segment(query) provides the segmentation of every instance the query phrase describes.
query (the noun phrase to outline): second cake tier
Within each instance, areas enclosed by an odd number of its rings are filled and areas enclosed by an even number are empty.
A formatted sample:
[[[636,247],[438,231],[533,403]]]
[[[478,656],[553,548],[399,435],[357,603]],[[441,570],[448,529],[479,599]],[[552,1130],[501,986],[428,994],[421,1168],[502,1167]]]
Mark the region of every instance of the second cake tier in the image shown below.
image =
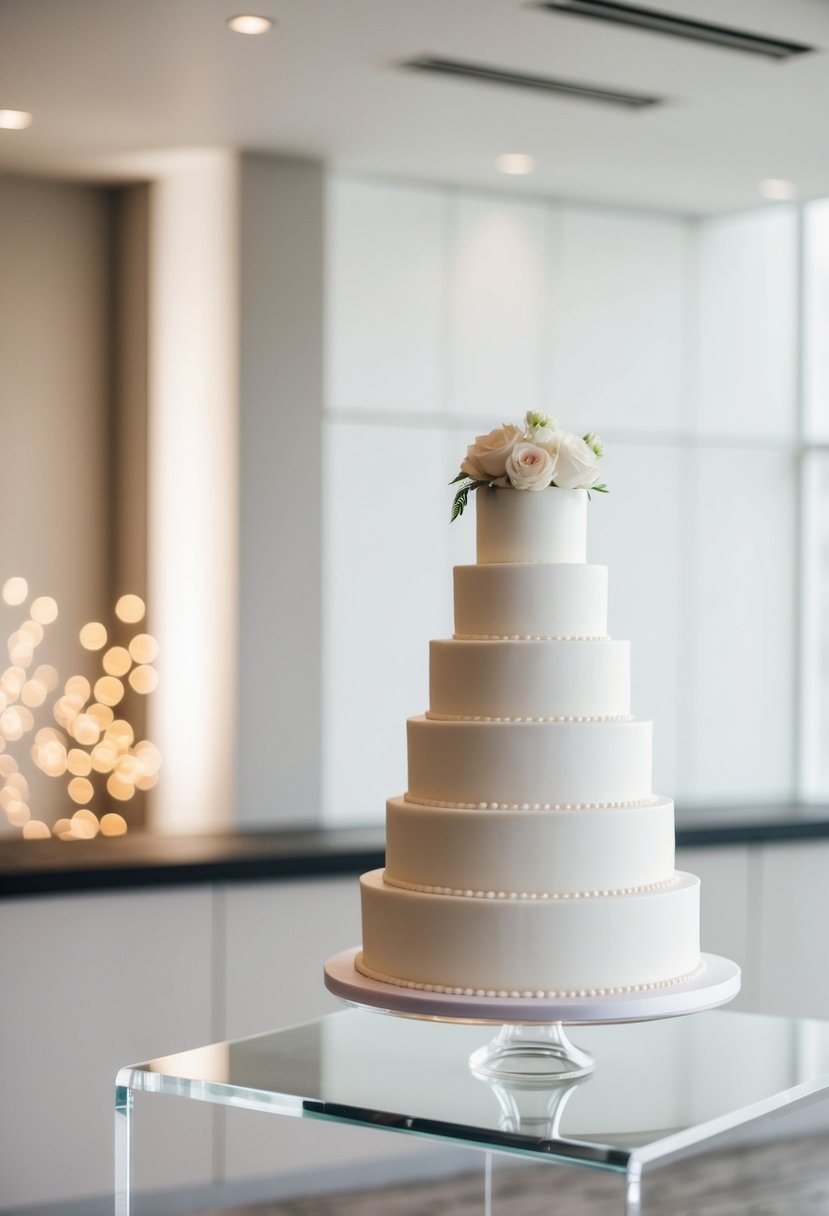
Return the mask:
[[[618,718],[630,715],[630,649],[628,641],[600,641],[446,640],[430,642],[430,718],[471,718]]]
[[[652,744],[652,723],[640,720],[592,722],[533,722],[441,721],[419,717],[408,719],[408,801],[447,806],[499,809],[546,809],[573,806],[619,806],[645,802],[651,800]]]

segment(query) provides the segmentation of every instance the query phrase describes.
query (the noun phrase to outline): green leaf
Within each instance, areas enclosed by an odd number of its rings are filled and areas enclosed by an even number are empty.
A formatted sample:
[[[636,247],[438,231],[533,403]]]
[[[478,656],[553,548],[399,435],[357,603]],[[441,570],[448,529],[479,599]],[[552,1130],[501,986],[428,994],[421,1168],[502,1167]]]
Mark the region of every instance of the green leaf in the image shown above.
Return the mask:
[[[459,489],[454,497],[450,519],[451,523],[462,514],[467,504],[468,494],[471,487],[471,482]]]
[[[470,490],[474,491],[490,484],[489,480],[467,480],[466,484],[462,485],[456,494],[453,503],[450,521],[451,523],[462,514],[468,503],[468,495]]]
[[[455,484],[467,478],[467,475],[461,470],[456,477],[450,481],[449,485]]]

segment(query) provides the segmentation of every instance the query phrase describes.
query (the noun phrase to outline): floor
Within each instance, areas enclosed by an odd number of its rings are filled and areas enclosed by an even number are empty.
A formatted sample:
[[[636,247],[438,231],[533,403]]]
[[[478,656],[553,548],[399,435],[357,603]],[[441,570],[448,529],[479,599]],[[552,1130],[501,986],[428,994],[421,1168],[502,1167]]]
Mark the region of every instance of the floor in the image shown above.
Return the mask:
[[[204,1216],[623,1216],[623,1191],[620,1177],[560,1166],[499,1168],[496,1159],[490,1208],[485,1205],[483,1170],[453,1178],[398,1187],[303,1198],[200,1214]],[[642,1216],[829,1216],[829,1137],[824,1135],[794,1139],[768,1146],[744,1148],[709,1155],[654,1173],[644,1192]]]

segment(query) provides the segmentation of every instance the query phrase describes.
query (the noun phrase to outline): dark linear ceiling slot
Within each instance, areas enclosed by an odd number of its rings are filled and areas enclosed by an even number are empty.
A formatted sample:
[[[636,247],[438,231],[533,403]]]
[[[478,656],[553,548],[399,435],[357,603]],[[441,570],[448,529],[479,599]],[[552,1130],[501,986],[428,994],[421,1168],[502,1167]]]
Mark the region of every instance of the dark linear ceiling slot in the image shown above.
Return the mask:
[[[815,50],[813,46],[798,42],[774,38],[735,28],[697,20],[653,9],[606,0],[543,0],[536,6],[554,13],[594,19],[648,32],[665,34],[746,53],[759,55],[779,60],[788,58]]]
[[[657,104],[664,99],[655,96],[628,92],[594,85],[535,75],[513,72],[509,70],[475,63],[432,56],[424,56],[403,61],[400,66],[408,69],[481,82],[534,90],[538,92],[609,104],[629,109],[640,109]]]

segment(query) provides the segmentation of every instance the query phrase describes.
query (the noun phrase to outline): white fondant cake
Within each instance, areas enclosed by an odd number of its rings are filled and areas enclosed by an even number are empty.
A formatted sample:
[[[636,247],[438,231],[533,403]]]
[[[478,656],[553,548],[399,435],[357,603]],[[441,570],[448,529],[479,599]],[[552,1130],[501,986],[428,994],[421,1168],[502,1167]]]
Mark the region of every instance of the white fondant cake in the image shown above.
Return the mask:
[[[430,643],[430,708],[408,722],[408,791],[387,804],[387,868],[362,877],[363,947],[357,966],[372,978],[409,987],[505,996],[612,992],[677,983],[699,967],[699,880],[674,870],[673,803],[651,789],[651,723],[630,716],[629,644],[607,638],[607,571],[586,563],[586,491],[551,488],[533,493],[507,487],[477,491],[477,565],[455,568],[455,637]]]

